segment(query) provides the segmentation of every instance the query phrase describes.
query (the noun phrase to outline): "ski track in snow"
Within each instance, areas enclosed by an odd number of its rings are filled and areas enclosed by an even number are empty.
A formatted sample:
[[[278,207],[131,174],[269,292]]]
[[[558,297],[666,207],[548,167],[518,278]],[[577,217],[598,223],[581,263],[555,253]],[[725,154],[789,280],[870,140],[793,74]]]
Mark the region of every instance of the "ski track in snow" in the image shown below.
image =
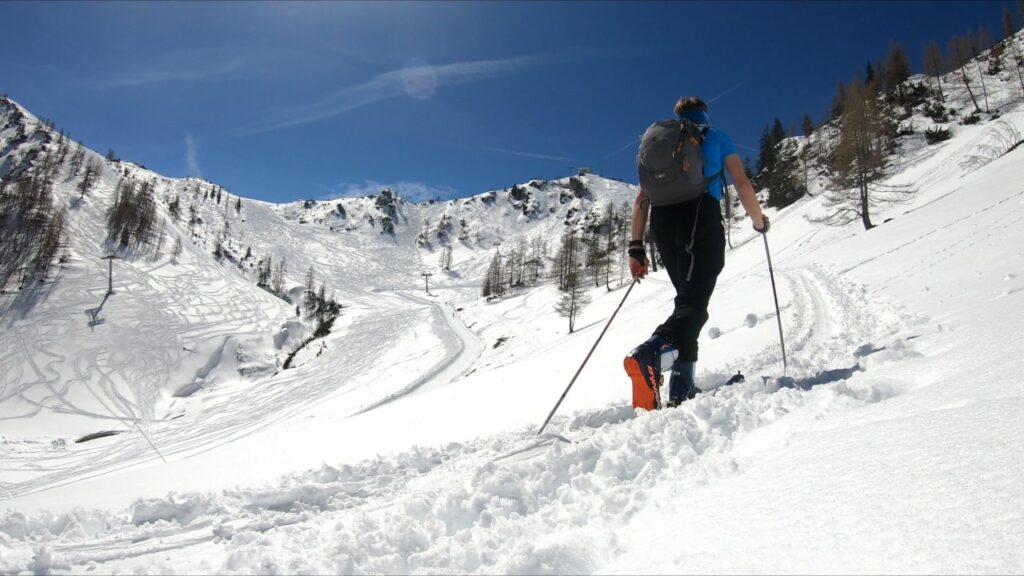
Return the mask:
[[[855,362],[855,352],[859,349],[872,347],[877,342],[891,338],[903,327],[904,319],[894,310],[862,287],[843,280],[837,275],[818,265],[794,267],[777,267],[775,271],[778,285],[783,328],[789,363],[788,376],[797,378],[809,376],[818,371],[848,366],[849,362]],[[746,358],[737,359],[734,364],[750,374],[764,373],[778,376],[783,361],[777,337],[762,350]],[[771,324],[771,329],[775,334],[776,315],[774,310],[758,317],[758,325]],[[723,380],[730,375],[726,373],[711,376]],[[743,279],[735,277],[722,284]]]
[[[431,307],[433,320],[431,326],[446,348],[443,354],[429,370],[400,390],[381,399],[355,413],[362,414],[393,402],[413,393],[424,392],[453,381],[466,372],[480,355],[482,346],[478,338],[459,321],[453,306],[448,302],[441,304],[404,292],[397,292],[400,296],[411,302]]]

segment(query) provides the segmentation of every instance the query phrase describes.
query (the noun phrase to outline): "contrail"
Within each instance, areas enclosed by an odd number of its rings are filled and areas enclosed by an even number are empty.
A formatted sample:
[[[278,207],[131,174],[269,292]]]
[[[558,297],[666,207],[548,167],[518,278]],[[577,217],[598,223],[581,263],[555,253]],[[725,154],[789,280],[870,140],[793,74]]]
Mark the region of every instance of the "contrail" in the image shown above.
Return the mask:
[[[609,154],[604,156],[603,159],[606,160],[614,156],[635,145],[640,141],[640,137],[637,137],[621,147]]]
[[[364,82],[345,87],[314,102],[309,102],[281,111],[276,111],[258,125],[244,129],[240,132],[247,135],[263,133],[305,124],[330,118],[382,101],[408,94],[417,86],[424,90],[422,97],[429,97],[437,87],[474,83],[494,77],[524,72],[551,61],[551,57],[544,55],[533,55],[490,60],[462,61],[433,66],[424,64],[404,67],[379,74]]]
[[[563,162],[575,162],[575,159],[566,157],[550,155],[522,152],[499,148],[482,146],[478,148],[487,151],[502,153],[526,157]]]
[[[724,96],[732,92],[747,82],[747,80],[743,80],[734,86],[721,93],[710,100],[706,103],[710,104]]]

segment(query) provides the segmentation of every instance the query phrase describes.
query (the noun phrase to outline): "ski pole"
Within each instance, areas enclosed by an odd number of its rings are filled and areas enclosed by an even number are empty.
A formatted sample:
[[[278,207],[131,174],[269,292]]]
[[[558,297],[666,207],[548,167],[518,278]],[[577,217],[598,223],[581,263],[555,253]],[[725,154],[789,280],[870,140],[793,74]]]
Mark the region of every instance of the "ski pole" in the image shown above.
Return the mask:
[[[627,290],[624,296],[604,327],[594,344],[564,391],[550,412],[537,433],[538,436],[543,432],[546,427],[582,371],[600,342],[609,327],[626,300],[634,286],[638,283],[638,279],[634,278]]]
[[[781,349],[784,368],[784,374],[788,369],[787,361],[780,310],[778,302],[776,287],[766,233],[762,233],[765,247],[768,266],[771,282],[774,301],[777,317]]]

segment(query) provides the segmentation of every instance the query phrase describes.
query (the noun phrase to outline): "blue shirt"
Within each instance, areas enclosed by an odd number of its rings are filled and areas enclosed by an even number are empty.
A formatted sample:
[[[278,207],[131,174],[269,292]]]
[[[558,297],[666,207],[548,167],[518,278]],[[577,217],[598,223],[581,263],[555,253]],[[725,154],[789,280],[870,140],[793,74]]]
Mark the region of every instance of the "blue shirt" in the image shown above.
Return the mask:
[[[709,126],[702,144],[702,152],[704,165],[703,169],[705,178],[713,176],[723,169],[722,175],[716,178],[708,184],[709,194],[720,201],[723,195],[724,169],[724,159],[728,156],[737,153],[736,146],[729,135],[724,132]]]

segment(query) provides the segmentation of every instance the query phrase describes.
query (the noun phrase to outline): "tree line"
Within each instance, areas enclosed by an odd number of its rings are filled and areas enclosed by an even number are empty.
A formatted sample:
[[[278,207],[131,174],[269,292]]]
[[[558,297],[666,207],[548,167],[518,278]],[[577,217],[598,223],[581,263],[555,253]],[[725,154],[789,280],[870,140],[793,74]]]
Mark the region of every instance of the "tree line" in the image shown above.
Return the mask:
[[[76,144],[62,130],[54,136],[56,129],[51,121],[41,120],[45,131],[36,131],[30,136],[25,129],[24,117],[19,114],[17,131],[5,148],[12,152],[20,145],[27,143],[31,137],[39,137],[39,145],[31,148],[19,164],[11,167],[0,177],[0,291],[19,291],[44,282],[50,278],[55,262],[62,266],[70,260],[65,227],[68,207],[56,201],[52,192],[56,180],[63,173],[67,181],[75,179],[84,166],[85,173],[77,186],[82,200],[102,173],[103,165],[99,159],[92,157],[86,158],[86,150],[80,142]],[[4,100],[9,110],[15,110],[14,105]]]
[[[913,127],[906,122],[917,110],[936,123],[945,123],[960,112],[946,106],[948,92],[957,84],[969,98],[972,110],[959,118],[962,124],[980,123],[982,113],[990,120],[999,118],[999,111],[989,96],[993,78],[1004,72],[1012,73],[1024,98],[1024,56],[1015,35],[1021,28],[1021,8],[1019,3],[1017,18],[1004,6],[1002,17],[1003,39],[996,43],[984,27],[951,38],[944,52],[935,41],[929,43],[923,52],[923,70],[930,78],[925,82],[910,81],[913,71],[905,50],[897,43],[891,43],[884,58],[868,62],[852,81],[839,83],[824,121],[818,128],[806,113],[799,130],[803,138],[797,138],[797,129],[786,130],[778,117],[763,130],[754,177],[755,187],[768,192],[768,207],[784,208],[808,194],[810,173],[822,174],[830,185],[823,202],[828,214],[819,220],[827,224],[840,225],[859,219],[866,230],[873,227],[872,210],[882,204],[901,200],[913,192],[912,188],[883,185],[889,160],[898,145],[898,137],[913,134]],[[924,133],[926,141],[932,145],[950,137],[949,128],[935,125]]]
[[[631,216],[631,204],[625,201],[618,207],[609,202],[585,215],[576,226],[568,224],[553,255],[549,257],[550,248],[546,239],[538,235],[527,240],[521,236],[509,247],[500,245],[495,249],[483,281],[481,296],[490,299],[501,297],[512,291],[546,282],[556,286],[560,293],[555,310],[568,320],[570,333],[574,330],[579,313],[589,303],[588,288],[604,286],[609,290],[625,281],[627,260],[626,252]]]

